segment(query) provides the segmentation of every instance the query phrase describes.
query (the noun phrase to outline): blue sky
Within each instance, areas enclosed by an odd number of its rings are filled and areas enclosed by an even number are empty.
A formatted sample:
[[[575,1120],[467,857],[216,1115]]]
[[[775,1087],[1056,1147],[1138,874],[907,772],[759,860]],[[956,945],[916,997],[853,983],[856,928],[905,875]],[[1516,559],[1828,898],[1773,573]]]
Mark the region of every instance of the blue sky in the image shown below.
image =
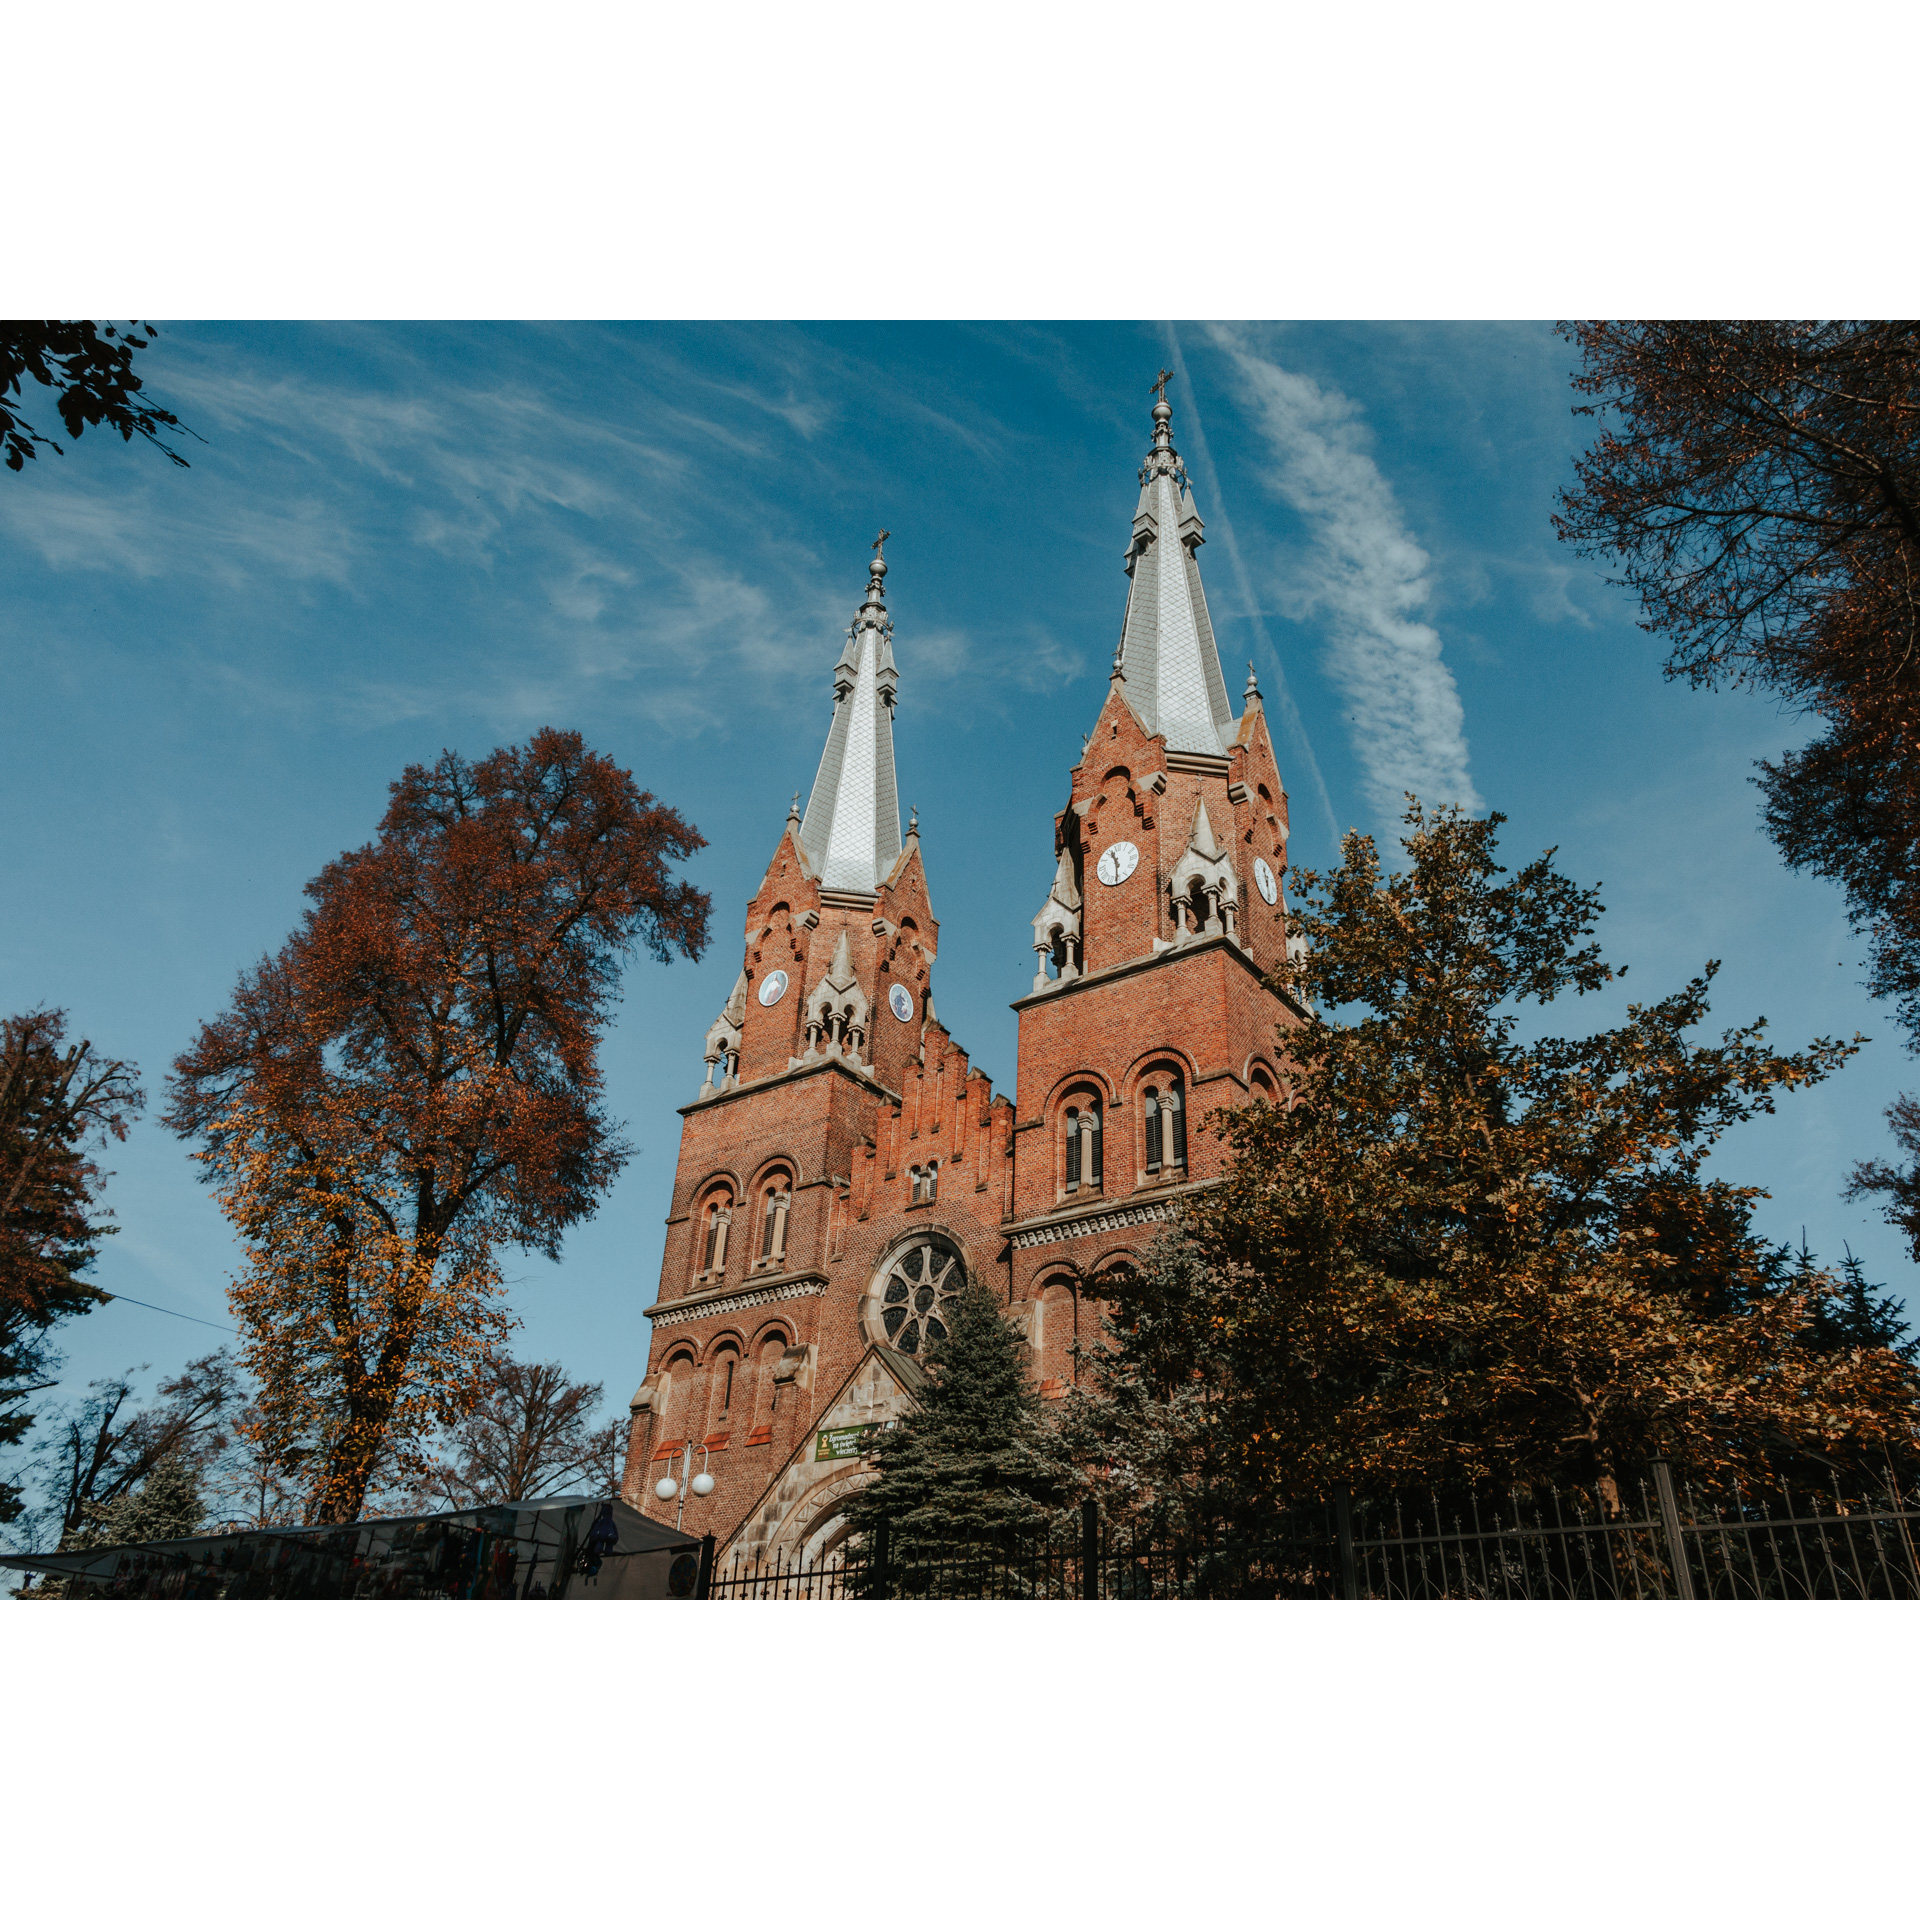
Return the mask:
[[[1835,1259],[1845,1239],[1896,1287],[1912,1272],[1893,1231],[1837,1195],[1851,1161],[1883,1150],[1882,1108],[1920,1073],[1863,987],[1836,890],[1785,871],[1758,828],[1751,765],[1807,731],[1764,700],[1670,686],[1629,596],[1555,542],[1547,516],[1588,426],[1570,414],[1569,351],[1544,324],[1030,325],[167,325],[145,364],[152,392],[199,431],[190,471],[95,436],[0,482],[0,791],[6,810],[0,1003],[63,1005],[98,1048],[139,1061],[157,1107],[166,1066],[254,959],[284,939],[321,864],[370,836],[399,768],[450,746],[475,756],[546,724],[576,727],[694,821],[712,844],[689,871],[714,897],[714,944],[699,966],[636,960],[607,1050],[610,1099],[639,1152],[617,1189],[559,1262],[519,1269],[520,1351],[560,1361],[622,1403],[641,1375],[680,1121],[701,1076],[701,1039],[737,972],[744,907],[825,739],[832,665],[883,524],[901,680],[896,742],[903,805],[917,806],[942,940],[934,993],[948,1027],[1012,1096],[1015,999],[1033,972],[1027,925],[1051,878],[1051,818],[1100,701],[1125,599],[1121,564],[1156,367],[1174,366],[1175,429],[1209,533],[1200,559],[1231,689],[1256,662],[1292,795],[1295,860],[1324,866],[1342,828],[1389,825],[1402,787],[1500,809],[1510,865],[1554,844],[1566,872],[1604,885],[1603,940],[1628,981],[1562,1017],[1593,1024],[1721,959],[1714,1027],[1767,1015],[1779,1045],[1862,1030],[1873,1042],[1837,1079],[1731,1136],[1719,1169],[1771,1190],[1764,1224]],[[217,1322],[235,1246],[181,1146],[150,1116],[110,1158],[118,1226],[96,1269],[100,1285]],[[70,1383],[149,1361],[155,1378],[218,1341],[212,1329],[114,1303],[65,1333]]]

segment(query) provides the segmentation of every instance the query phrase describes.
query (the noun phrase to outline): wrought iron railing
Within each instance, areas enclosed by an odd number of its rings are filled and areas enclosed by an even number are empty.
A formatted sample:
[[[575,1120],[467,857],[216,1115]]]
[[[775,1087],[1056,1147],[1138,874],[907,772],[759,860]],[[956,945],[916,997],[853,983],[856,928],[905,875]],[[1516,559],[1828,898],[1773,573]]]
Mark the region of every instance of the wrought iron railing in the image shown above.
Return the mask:
[[[1920,1599],[1920,1498],[1891,1484],[1865,1493],[1735,1489],[1716,1499],[1675,1484],[1663,1462],[1610,1513],[1593,1494],[1565,1491],[1536,1502],[1442,1504],[1441,1499],[1347,1501],[1297,1512],[1252,1545],[1223,1528],[1182,1533],[1144,1521],[1111,1524],[1092,1503],[1045,1526],[936,1544],[891,1542],[886,1531],[818,1562],[786,1556],[719,1566],[710,1587],[715,1599],[957,1598],[1085,1599],[1279,1598],[1454,1599]]]

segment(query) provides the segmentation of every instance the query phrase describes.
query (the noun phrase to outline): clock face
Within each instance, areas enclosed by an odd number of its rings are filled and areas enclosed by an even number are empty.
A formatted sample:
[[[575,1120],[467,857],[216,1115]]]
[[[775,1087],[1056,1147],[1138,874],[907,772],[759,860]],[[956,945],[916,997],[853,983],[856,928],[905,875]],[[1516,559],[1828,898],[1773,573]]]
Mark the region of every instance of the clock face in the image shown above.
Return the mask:
[[[1277,887],[1275,877],[1271,868],[1263,858],[1256,858],[1254,864],[1254,875],[1258,889],[1262,897],[1269,905],[1273,905],[1277,898]]]
[[[888,1001],[891,1010],[897,1020],[903,1023],[910,1021],[914,1012],[914,1003],[912,995],[904,985],[896,982],[889,990]]]
[[[1139,856],[1137,847],[1132,842],[1123,840],[1113,844],[1102,853],[1097,866],[1097,876],[1103,884],[1113,887],[1122,883],[1135,871]]]
[[[770,1006],[778,1002],[785,992],[789,983],[788,974],[782,970],[776,970],[765,978],[758,990],[758,1001],[764,1006]]]

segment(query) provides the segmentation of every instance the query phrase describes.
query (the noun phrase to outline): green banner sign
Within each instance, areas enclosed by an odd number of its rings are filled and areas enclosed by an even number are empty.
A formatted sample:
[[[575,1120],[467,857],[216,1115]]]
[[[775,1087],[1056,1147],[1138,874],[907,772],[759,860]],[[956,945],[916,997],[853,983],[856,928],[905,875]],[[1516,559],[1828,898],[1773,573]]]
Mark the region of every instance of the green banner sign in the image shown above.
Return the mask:
[[[822,1430],[817,1437],[815,1460],[821,1462],[854,1458],[863,1453],[868,1436],[877,1431],[880,1423],[876,1423]]]

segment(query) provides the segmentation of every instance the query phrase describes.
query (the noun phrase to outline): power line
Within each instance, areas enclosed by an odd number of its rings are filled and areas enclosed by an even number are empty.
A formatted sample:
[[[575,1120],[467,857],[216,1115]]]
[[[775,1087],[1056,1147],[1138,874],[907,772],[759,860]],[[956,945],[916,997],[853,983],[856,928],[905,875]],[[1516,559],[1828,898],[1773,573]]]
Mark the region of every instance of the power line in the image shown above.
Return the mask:
[[[238,1329],[227,1323],[215,1323],[136,1299],[104,1289],[95,1289],[110,1298],[187,1320],[213,1329],[237,1333]]]

